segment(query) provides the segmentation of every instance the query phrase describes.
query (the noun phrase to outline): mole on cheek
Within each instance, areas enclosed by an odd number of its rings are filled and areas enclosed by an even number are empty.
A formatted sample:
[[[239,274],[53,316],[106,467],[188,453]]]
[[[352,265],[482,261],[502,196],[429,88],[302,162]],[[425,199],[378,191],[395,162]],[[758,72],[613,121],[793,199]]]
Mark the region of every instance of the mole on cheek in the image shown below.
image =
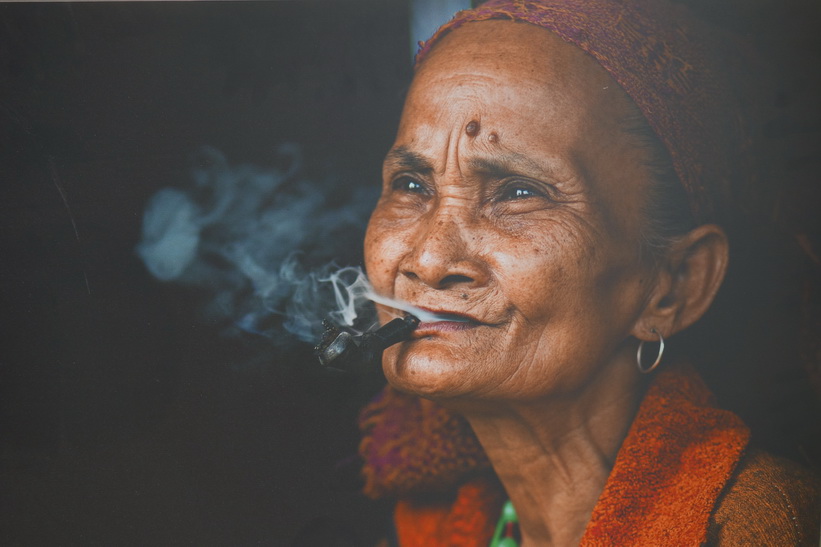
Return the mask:
[[[476,137],[480,130],[480,125],[478,121],[472,119],[466,126],[465,131],[468,136],[472,137]]]
[[[499,138],[496,132],[491,132],[488,137],[489,142],[494,144],[498,142]]]

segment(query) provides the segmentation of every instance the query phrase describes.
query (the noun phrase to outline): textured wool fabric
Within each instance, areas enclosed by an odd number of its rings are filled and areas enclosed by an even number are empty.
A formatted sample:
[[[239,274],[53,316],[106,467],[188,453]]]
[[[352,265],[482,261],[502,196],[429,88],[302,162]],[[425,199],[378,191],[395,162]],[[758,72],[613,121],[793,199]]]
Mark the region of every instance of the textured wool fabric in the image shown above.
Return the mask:
[[[612,544],[615,537],[618,545],[702,545],[706,539],[709,519],[720,493],[729,480],[749,440],[749,430],[734,413],[714,407],[712,394],[695,371],[690,366],[668,367],[660,372],[649,389],[616,459],[613,469],[593,512],[582,542],[583,546]]]
[[[728,482],[748,442],[750,432],[735,414],[713,406],[711,393],[691,366],[681,365],[667,367],[656,375],[619,452],[608,480],[594,509],[582,545],[699,545],[706,540],[709,520],[721,491]],[[448,420],[442,421],[443,410],[409,414],[387,410],[384,395],[375,406],[368,409],[366,438],[363,443],[369,492],[388,492],[401,498],[396,511],[396,525],[401,545],[478,545],[489,540],[498,514],[465,518],[471,511],[486,514],[483,508],[500,507],[504,496],[498,482],[484,477],[470,478],[486,469],[455,466],[452,462],[479,461],[470,442],[466,445],[450,428],[447,433],[411,422],[435,415],[437,424],[453,424]],[[452,503],[429,497],[418,497],[422,484],[454,484],[464,482]],[[428,432],[428,436],[411,434],[390,442],[393,471],[388,473],[377,445],[391,431]],[[384,477],[391,485],[373,484]],[[428,453],[439,454],[435,459],[423,458]],[[458,452],[466,446],[470,449],[466,456]],[[399,443],[410,445],[406,451],[399,448]],[[421,456],[419,461],[403,460]],[[447,462],[444,468],[435,467],[442,462]],[[427,543],[419,543],[426,536]]]
[[[504,490],[494,477],[485,476],[471,480],[458,488],[455,496],[450,499],[439,497],[406,498],[397,503],[394,520],[396,525],[397,536],[402,547],[446,545],[464,547],[486,547],[490,541],[505,499]]]
[[[794,463],[753,449],[744,459],[719,501],[717,509],[713,513],[708,531],[708,544],[726,547],[760,545],[818,546],[821,529],[821,508],[819,479],[803,468]]]
[[[731,36],[712,32],[682,6],[665,0],[491,0],[474,9],[460,12],[421,47],[417,57],[417,67],[443,37],[466,23],[498,19],[529,23],[549,30],[591,55],[631,97],[671,155],[676,172],[687,192],[695,219],[701,222],[712,220],[717,204],[728,200],[735,180],[751,179],[749,162],[743,160],[751,143],[742,124],[741,103],[734,92],[727,65],[719,62],[716,55],[731,48],[740,53],[743,49]],[[732,61],[739,64],[742,60],[737,56]],[[725,40],[719,43],[717,36],[722,36]]]
[[[820,508],[819,499],[819,480],[805,469],[793,463],[752,449],[742,460],[719,499],[708,524],[706,545],[720,545],[724,547],[746,547],[752,545],[775,545],[817,547],[819,543]],[[402,501],[397,505],[395,519],[403,547],[428,546],[486,546],[489,540],[504,497],[501,487],[489,479],[471,481],[459,489],[455,499],[448,500]],[[620,537],[591,539],[586,537],[582,545],[642,545]],[[670,533],[649,540],[652,545],[686,545],[685,538],[673,538]],[[688,513],[682,513],[681,518],[689,518]]]
[[[363,470],[365,481],[364,493],[374,498],[404,495],[414,493],[447,492],[470,475],[491,469],[484,451],[466,421],[431,402],[399,392],[388,386],[361,412],[359,423],[363,436],[359,451],[367,463]]]

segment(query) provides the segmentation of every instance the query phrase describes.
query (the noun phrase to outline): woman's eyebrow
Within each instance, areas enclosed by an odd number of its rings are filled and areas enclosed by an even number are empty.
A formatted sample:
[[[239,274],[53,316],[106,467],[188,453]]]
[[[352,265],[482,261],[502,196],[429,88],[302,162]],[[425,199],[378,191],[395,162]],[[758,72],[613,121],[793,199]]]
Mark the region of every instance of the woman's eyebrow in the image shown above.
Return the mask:
[[[433,167],[430,161],[423,156],[410,150],[404,146],[399,146],[389,151],[386,156],[385,163],[401,169],[422,173],[429,173],[433,171]]]
[[[491,157],[476,157],[467,161],[469,168],[488,177],[495,178],[500,178],[517,173],[524,175],[538,176],[555,179],[558,175],[557,170],[548,163],[540,163],[523,154],[513,153],[507,153]],[[385,163],[396,169],[411,171],[423,174],[429,174],[433,172],[434,168],[430,160],[424,156],[411,150],[405,146],[400,146],[391,150],[386,154]]]
[[[540,163],[527,156],[520,154],[512,153],[498,156],[473,158],[468,161],[469,167],[473,170],[484,174],[488,176],[499,178],[515,173],[528,174],[538,174],[544,176],[553,177],[557,174],[555,168],[547,164]]]

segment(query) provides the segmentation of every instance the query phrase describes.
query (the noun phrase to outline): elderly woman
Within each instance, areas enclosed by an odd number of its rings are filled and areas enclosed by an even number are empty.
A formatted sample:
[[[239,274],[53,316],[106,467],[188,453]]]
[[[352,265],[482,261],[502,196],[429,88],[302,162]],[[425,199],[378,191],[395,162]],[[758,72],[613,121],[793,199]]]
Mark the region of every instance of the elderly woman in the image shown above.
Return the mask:
[[[706,36],[680,8],[654,1],[493,0],[448,22],[421,50],[395,142],[385,159],[383,193],[370,221],[365,244],[367,271],[377,291],[444,316],[442,321],[421,324],[410,340],[387,349],[382,366],[390,385],[361,415],[367,494],[398,497],[394,521],[399,545],[511,545],[591,545],[810,544],[818,540],[818,500],[812,477],[788,462],[748,448],[749,430],[737,416],[712,405],[712,396],[686,358],[669,357],[675,335],[698,321],[710,306],[728,268],[728,238],[712,216],[734,171],[734,139],[742,133],[719,73],[708,64]]]

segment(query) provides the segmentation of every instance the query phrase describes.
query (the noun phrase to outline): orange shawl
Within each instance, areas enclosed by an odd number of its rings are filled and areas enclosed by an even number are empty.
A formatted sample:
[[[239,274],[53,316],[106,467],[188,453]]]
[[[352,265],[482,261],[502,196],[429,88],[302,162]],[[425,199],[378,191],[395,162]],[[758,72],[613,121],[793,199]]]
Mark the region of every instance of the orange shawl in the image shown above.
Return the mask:
[[[659,372],[650,386],[618,455],[609,478],[595,507],[580,545],[698,545],[706,542],[708,522],[720,493],[730,478],[749,440],[749,430],[735,414],[714,407],[712,394],[691,366],[674,366]],[[476,469],[461,468],[462,482],[448,498],[414,495],[407,482],[391,493],[400,497],[395,514],[396,529],[401,546],[486,546],[490,539],[505,495],[498,480],[486,473],[476,476],[485,467],[475,455],[467,454],[466,459],[479,463]],[[374,432],[379,439],[380,417],[386,415],[384,397],[379,410],[365,409],[363,422],[366,435],[361,449],[366,459],[365,477],[369,482],[366,492],[390,492],[390,486],[373,484],[389,474],[375,470],[384,454],[374,443]],[[409,453],[423,454],[430,439],[416,438]],[[440,472],[442,484],[450,484],[452,468]],[[412,403],[412,399],[394,395],[399,406]],[[449,461],[461,462],[459,454],[452,454]],[[437,476],[436,469],[430,469],[425,476]],[[434,415],[441,416],[441,409],[430,409]],[[399,476],[403,462],[396,460]],[[453,446],[466,446],[458,438]],[[417,433],[425,427],[410,427]],[[425,420],[421,413],[414,418]]]

